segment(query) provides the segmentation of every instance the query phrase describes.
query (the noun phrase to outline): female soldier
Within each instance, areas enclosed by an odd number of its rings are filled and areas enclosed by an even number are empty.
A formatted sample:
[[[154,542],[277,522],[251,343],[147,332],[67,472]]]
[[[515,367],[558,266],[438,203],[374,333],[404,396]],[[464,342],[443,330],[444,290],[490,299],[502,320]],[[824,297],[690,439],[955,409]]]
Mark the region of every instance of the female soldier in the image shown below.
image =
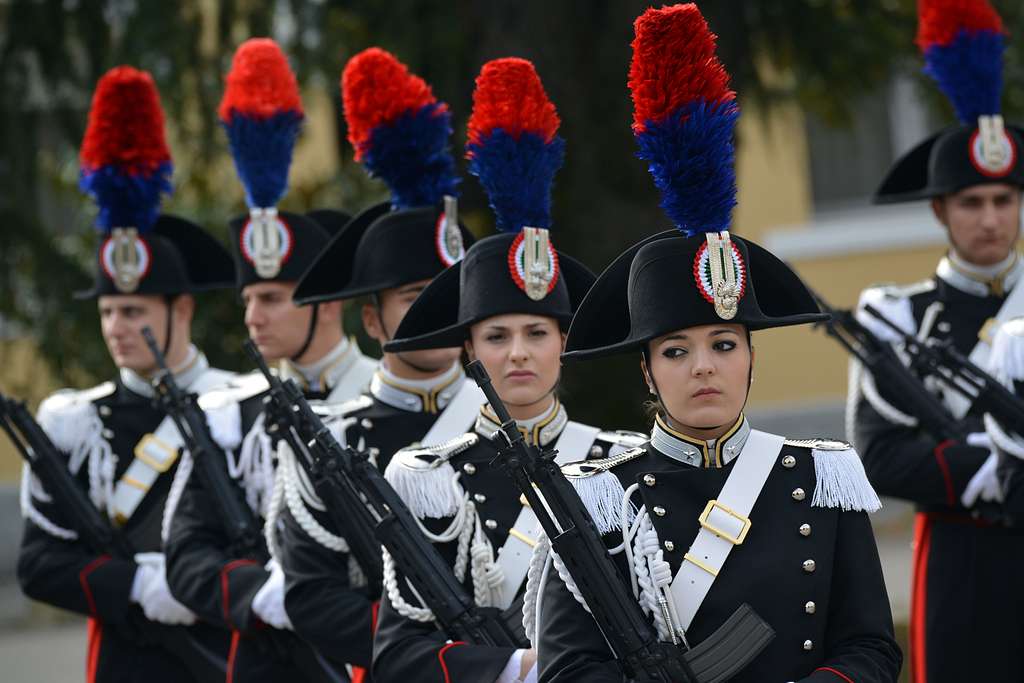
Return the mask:
[[[565,326],[594,277],[584,266],[552,247],[548,239],[551,178],[562,160],[563,141],[555,135],[559,120],[531,64],[522,59],[499,59],[485,65],[478,79],[469,131],[470,169],[484,184],[503,234],[482,239],[467,251],[464,259],[435,278],[413,303],[385,351],[392,352],[463,346],[469,358],[481,360],[526,438],[534,444],[557,447],[567,460],[627,450],[623,445],[612,451],[614,441],[628,441],[629,435],[598,434],[598,430],[570,421],[557,395]],[[538,530],[535,518],[505,474],[491,463],[499,449],[497,417],[484,405],[472,431],[441,446],[399,451],[389,465],[385,474],[480,607],[502,608],[521,635],[520,595]],[[375,681],[509,682],[528,678],[536,658],[523,637],[519,647],[492,647],[448,641],[434,624],[429,607],[422,604],[385,554],[385,588],[379,612],[372,673]]]
[[[735,188],[731,141],[737,106],[714,54],[714,36],[693,4],[648,11],[638,21],[631,76],[641,148],[666,199],[663,203],[680,229],[652,236],[626,251],[600,276],[574,317],[567,341],[567,358],[587,358],[638,351],[642,374],[658,404],[650,441],[626,454],[564,467],[612,551],[624,584],[650,616],[661,640],[698,645],[746,602],[775,630],[775,637],[733,681],[895,681],[901,662],[868,512],[880,507],[856,454],[846,443],[818,440],[795,441],[753,430],[742,412],[753,376],[752,331],[823,319],[806,288],[786,265],[755,243],[728,235]],[[540,590],[536,638],[540,681],[624,681],[628,676],[587,613],[564,566],[556,556]],[[654,98],[660,87],[671,96]],[[662,83],[659,74],[680,79]]]

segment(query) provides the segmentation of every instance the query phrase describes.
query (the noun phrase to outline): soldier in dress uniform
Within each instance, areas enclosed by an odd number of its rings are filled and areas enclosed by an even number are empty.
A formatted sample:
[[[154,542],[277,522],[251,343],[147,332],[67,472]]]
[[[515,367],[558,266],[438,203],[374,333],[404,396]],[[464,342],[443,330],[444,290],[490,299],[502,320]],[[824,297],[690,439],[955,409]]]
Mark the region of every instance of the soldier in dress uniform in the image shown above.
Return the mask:
[[[388,52],[373,47],[352,57],[342,75],[342,95],[350,140],[369,173],[389,184],[392,200],[363,211],[336,236],[299,282],[294,298],[304,304],[368,297],[362,308],[363,328],[382,345],[390,340],[406,311],[432,277],[461,259],[473,236],[458,225],[454,162],[450,150],[451,122],[446,105],[432,97],[429,87]],[[282,513],[280,559],[286,575],[285,607],[295,630],[334,663],[360,668],[353,674],[364,678],[371,661],[372,629],[377,595],[369,595],[363,586],[353,585],[351,559],[341,530],[333,523],[293,457],[280,464],[279,475],[285,477],[285,509]],[[467,383],[459,361],[460,347],[385,354],[364,394],[331,410],[342,441],[367,452],[382,470],[396,451],[413,443],[446,441],[469,430],[483,398],[473,382]],[[397,101],[408,103],[407,109],[390,109],[384,105]],[[400,166],[381,162],[399,156]]]
[[[279,47],[270,39],[252,39],[242,44],[235,55],[220,113],[250,209],[248,217],[231,221],[232,245],[238,275],[236,285],[245,305],[245,323],[255,344],[282,377],[296,380],[308,397],[339,403],[353,398],[369,381],[374,365],[342,331],[340,301],[300,308],[291,301],[297,281],[348,217],[337,211],[321,210],[307,217],[275,209],[287,188],[287,170],[302,117],[297,84]],[[338,680],[342,677],[293,635],[283,604],[284,575],[274,558],[264,565],[253,558],[234,556],[217,504],[199,476],[189,476],[184,465],[166,512],[165,528],[169,583],[176,597],[206,619],[234,632],[229,672],[235,681],[280,680],[299,667],[308,680]],[[255,372],[199,397],[214,439],[226,453],[228,468],[250,508],[267,523],[266,540],[271,557],[276,553],[275,521],[284,491],[275,489],[277,451],[286,447],[266,431],[263,399],[268,383]]]
[[[470,167],[488,193],[501,233],[476,242],[467,252],[465,258],[436,277],[412,305],[385,351],[395,353],[462,346],[469,357],[481,360],[528,441],[541,446],[555,446],[568,458],[626,450],[619,442],[631,443],[629,434],[599,434],[597,429],[571,421],[557,394],[564,326],[594,277],[583,265],[553,248],[549,237],[551,180],[562,161],[564,142],[556,134],[559,120],[532,65],[523,59],[509,58],[486,63],[477,80],[467,148]],[[532,545],[538,534],[537,522],[506,475],[492,463],[500,446],[497,416],[483,404],[470,431],[444,444],[406,449],[395,455],[384,473],[479,606],[500,608],[518,633],[522,619],[519,607]],[[434,623],[430,608],[420,603],[385,553],[384,587],[374,645],[373,677],[376,681],[501,682],[535,679],[535,655],[524,638],[519,648],[448,642]]]
[[[649,9],[637,20],[630,83],[635,105],[634,132],[676,229],[654,235],[631,247],[600,275],[574,316],[566,343],[566,359],[586,359],[630,352],[637,354],[642,374],[658,407],[648,442],[616,457],[592,459],[563,467],[606,541],[621,574],[622,590],[632,592],[663,641],[698,646],[745,602],[776,631],[773,639],[733,681],[896,681],[901,659],[868,513],[880,507],[856,454],[848,444],[820,439],[790,440],[753,429],[743,413],[753,375],[752,331],[818,321],[824,318],[803,284],[785,264],[754,242],[728,234],[735,195],[732,137],[738,109],[725,72],[715,56],[715,40],[695,4]],[[624,681],[628,678],[592,619],[575,597],[560,558],[553,558],[554,568],[527,590],[527,623],[535,622],[541,681]]]
[[[936,218],[948,234],[949,250],[931,277],[914,285],[873,287],[862,292],[857,318],[885,342],[897,342],[892,332],[864,310],[869,303],[906,332],[926,341],[947,342],[983,366],[995,320],[1024,313],[1024,292],[1018,286],[1024,267],[1015,248],[1019,235],[1024,166],[1019,159],[1024,131],[1005,124],[999,113],[1004,36],[1000,19],[987,2],[950,3],[921,1],[918,42],[924,51],[926,69],[952,102],[960,122],[927,138],[895,163],[875,195],[880,204],[929,199]],[[855,365],[851,384],[852,436],[862,455],[869,478],[880,493],[914,502],[917,509],[910,635],[911,672],[915,683],[970,680],[1015,681],[1024,678],[1024,660],[1019,653],[1024,621],[1005,605],[1024,600],[1024,588],[1001,579],[1007,565],[1024,562],[1024,543],[1020,531],[1001,519],[997,458],[983,437],[980,419],[962,397],[933,389],[967,429],[964,439],[944,440],[920,428],[916,419],[900,409],[900,398],[880,392],[871,374]]]
[[[21,501],[26,522],[18,565],[18,579],[27,596],[90,617],[86,681],[223,681],[228,649],[227,634],[196,621],[196,616],[172,597],[167,585],[160,535],[161,513],[178,464],[181,441],[170,418],[155,406],[150,378],[158,368],[140,332],[150,326],[178,383],[188,391],[201,391],[226,381],[231,374],[209,367],[205,355],[190,342],[195,293],[230,286],[233,272],[230,256],[217,240],[189,221],[159,212],[160,196],[171,189],[171,159],[164,138],[164,117],[152,78],[148,73],[123,65],[106,73],[96,87],[81,155],[83,189],[98,201],[100,237],[95,285],[75,297],[97,300],[102,335],[118,372],[114,379],[86,391],[62,390],[43,401],[37,419],[58,449],[68,457],[68,467],[99,510],[123,533],[137,553],[134,557],[99,556],[78,539],[56,501],[26,468]],[[159,642],[141,640],[138,623],[143,620],[168,625]]]

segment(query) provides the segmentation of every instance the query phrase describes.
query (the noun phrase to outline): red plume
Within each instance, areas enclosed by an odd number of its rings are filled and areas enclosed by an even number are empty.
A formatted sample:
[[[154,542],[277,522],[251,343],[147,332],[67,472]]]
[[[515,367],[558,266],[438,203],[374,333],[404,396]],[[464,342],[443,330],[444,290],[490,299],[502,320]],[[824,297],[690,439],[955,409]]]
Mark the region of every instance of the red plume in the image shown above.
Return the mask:
[[[481,145],[484,137],[498,127],[517,140],[523,131],[537,134],[546,144],[554,138],[560,123],[555,107],[548,97],[533,64],[525,59],[510,57],[490,61],[483,66],[476,80],[472,114],[468,124],[468,144]]]
[[[986,0],[919,0],[918,5],[919,22],[916,42],[922,51],[934,45],[949,46],[959,30],[964,30],[970,33],[981,31],[991,31],[997,33],[1004,33],[1003,23],[999,15]]]
[[[420,78],[410,73],[407,67],[392,54],[380,48],[372,47],[357,54],[348,61],[342,73],[341,86],[344,113],[348,129],[348,138],[355,150],[355,161],[361,161],[364,149],[373,129],[378,126],[391,123],[403,114],[437,102],[429,86]],[[446,107],[442,104],[437,111],[447,111]]]
[[[235,52],[231,69],[226,77],[226,89],[219,108],[219,118],[227,124],[236,113],[260,120],[266,119],[282,111],[292,111],[302,115],[302,107],[297,80],[289,65],[285,55],[276,42],[268,38],[254,38],[243,42]]]
[[[718,103],[735,99],[735,93],[729,89],[729,76],[715,54],[716,38],[695,4],[689,3],[647,10],[635,21],[635,38],[632,45],[633,56],[629,72],[629,86],[634,104],[634,133],[642,133],[648,121],[660,122],[687,104],[696,101]]]
[[[86,132],[80,152],[80,164],[87,173],[111,165],[124,173],[150,175],[162,164],[170,163],[170,154],[165,140],[164,117],[155,85],[149,73],[127,66],[119,66],[108,71],[99,81],[92,100]]]

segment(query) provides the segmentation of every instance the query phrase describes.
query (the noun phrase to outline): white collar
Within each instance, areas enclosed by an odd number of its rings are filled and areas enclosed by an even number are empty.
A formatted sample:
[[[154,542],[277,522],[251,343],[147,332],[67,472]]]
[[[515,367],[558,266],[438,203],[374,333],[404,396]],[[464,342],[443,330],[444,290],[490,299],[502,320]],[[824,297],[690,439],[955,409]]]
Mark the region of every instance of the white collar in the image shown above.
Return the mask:
[[[671,428],[665,423],[660,415],[656,417],[651,436],[651,445],[655,450],[677,461],[696,467],[719,468],[731,462],[742,450],[749,436],[751,428],[745,416],[741,414],[734,425],[720,439],[702,440],[689,437]]]
[[[553,442],[561,433],[568,422],[567,412],[557,397],[549,408],[537,417],[516,421],[517,427],[527,441],[534,445],[546,446]],[[479,435],[492,439],[501,426],[497,417],[487,404],[481,406],[474,429]]]
[[[186,390],[210,367],[207,359],[194,345],[190,344],[183,362],[171,370],[176,381],[181,388]],[[119,368],[119,374],[121,383],[132,392],[148,398],[153,398],[156,394],[149,379],[128,368]]]
[[[371,381],[369,389],[372,396],[384,403],[393,407],[411,412],[441,413],[461,387],[465,377],[460,363],[456,360],[450,367],[439,375],[425,379],[415,380],[400,378],[392,372],[381,362]]]
[[[355,365],[360,355],[357,345],[344,336],[337,345],[321,358],[309,364],[299,364],[289,360],[280,360],[279,369],[282,379],[293,379],[305,391],[317,391],[327,393],[340,384],[348,371]]]
[[[936,275],[947,283],[959,290],[979,297],[994,296],[1003,296],[1014,287],[1024,273],[1024,263],[1016,251],[1011,252],[1003,261],[992,266],[979,266],[968,262],[952,251],[941,259],[936,269]]]

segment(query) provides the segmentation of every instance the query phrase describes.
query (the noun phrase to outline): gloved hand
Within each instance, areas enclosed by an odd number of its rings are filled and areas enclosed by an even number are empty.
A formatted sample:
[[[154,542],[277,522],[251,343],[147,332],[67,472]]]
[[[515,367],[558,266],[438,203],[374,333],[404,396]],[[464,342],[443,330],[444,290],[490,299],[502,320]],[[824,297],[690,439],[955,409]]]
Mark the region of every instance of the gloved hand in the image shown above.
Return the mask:
[[[134,602],[140,605],[145,615],[149,620],[171,625],[189,625],[194,623],[196,619],[195,615],[171,595],[166,579],[165,558],[161,552],[137,553],[135,559],[138,566],[133,581],[130,598]]]
[[[284,571],[275,559],[271,559],[266,565],[266,569],[270,571],[270,576],[253,598],[252,605],[252,610],[263,622],[272,627],[284,630],[292,630],[293,628],[284,606]]]
[[[977,432],[968,435],[966,441],[968,445],[989,449],[993,451],[968,483],[961,497],[962,504],[966,507],[971,507],[977,503],[979,499],[985,502],[1002,502],[1003,495],[997,475],[998,455],[994,451],[992,441],[986,432]]]

